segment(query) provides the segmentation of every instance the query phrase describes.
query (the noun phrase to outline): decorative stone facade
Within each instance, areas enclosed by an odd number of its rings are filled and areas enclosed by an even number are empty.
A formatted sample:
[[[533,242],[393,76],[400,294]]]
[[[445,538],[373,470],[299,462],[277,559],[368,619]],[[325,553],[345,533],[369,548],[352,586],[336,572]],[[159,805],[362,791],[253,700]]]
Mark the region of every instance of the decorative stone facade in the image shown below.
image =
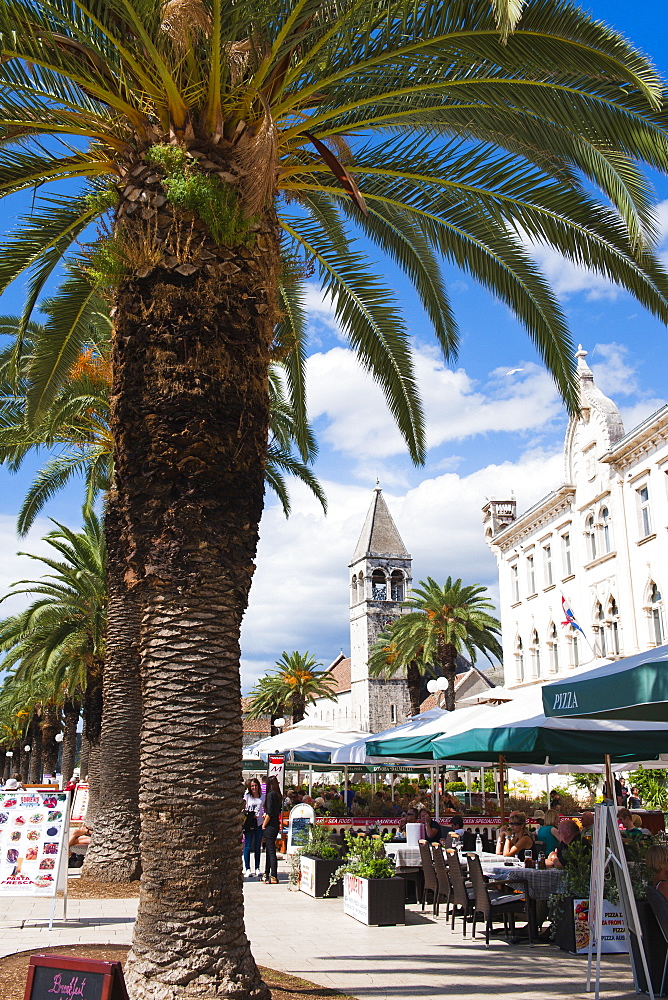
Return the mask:
[[[617,405],[600,391],[586,362],[587,351],[577,350],[581,416],[570,420],[564,443],[564,483],[518,518],[515,500],[490,500],[483,509],[486,539],[496,557],[499,570],[500,612],[503,630],[505,685],[510,686],[532,683],[644,650],[666,641],[663,595],[668,575],[668,405],[661,408],[626,435]],[[583,633],[566,624],[561,598],[574,615]]]

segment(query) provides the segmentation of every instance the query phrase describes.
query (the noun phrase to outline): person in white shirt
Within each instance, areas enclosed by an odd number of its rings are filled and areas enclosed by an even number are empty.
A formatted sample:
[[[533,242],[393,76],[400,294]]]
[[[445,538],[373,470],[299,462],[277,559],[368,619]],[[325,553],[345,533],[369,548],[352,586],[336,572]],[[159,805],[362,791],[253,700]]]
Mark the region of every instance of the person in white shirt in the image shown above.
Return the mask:
[[[243,858],[244,862],[244,876],[249,877],[253,874],[259,877],[262,839],[262,823],[264,816],[264,797],[259,780],[252,777],[247,783],[243,804],[244,814],[243,832],[244,840]],[[251,872],[250,863],[251,853],[254,853],[255,867],[254,872]]]
[[[19,773],[15,773],[8,779],[3,787],[3,791],[10,791],[23,790],[24,788],[21,780],[21,776]]]

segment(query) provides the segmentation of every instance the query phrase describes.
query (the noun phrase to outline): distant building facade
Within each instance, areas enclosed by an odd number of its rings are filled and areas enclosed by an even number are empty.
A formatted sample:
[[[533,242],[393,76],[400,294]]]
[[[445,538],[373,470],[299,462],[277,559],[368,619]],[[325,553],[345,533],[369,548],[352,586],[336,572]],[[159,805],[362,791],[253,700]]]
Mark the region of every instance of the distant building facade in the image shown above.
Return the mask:
[[[378,732],[404,722],[410,715],[410,702],[405,678],[400,674],[393,678],[374,678],[369,676],[368,663],[370,651],[380,632],[405,612],[401,605],[410,594],[412,582],[412,560],[395,525],[380,488],[376,487],[374,494],[350,564],[350,658],[341,653],[330,665],[329,672],[335,681],[336,701],[319,699],[307,709],[306,718],[319,725],[373,732]],[[457,683],[459,696],[477,694],[493,685],[485,676],[462,659]]]
[[[642,651],[667,641],[664,594],[668,585],[668,406],[663,407],[626,434],[617,405],[599,390],[586,360],[587,352],[580,348],[576,358],[582,416],[570,419],[564,443],[564,480],[561,486],[518,517],[515,500],[490,500],[483,509],[485,537],[498,563],[505,683],[509,687],[529,684]],[[562,624],[565,620],[562,598],[585,634]]]

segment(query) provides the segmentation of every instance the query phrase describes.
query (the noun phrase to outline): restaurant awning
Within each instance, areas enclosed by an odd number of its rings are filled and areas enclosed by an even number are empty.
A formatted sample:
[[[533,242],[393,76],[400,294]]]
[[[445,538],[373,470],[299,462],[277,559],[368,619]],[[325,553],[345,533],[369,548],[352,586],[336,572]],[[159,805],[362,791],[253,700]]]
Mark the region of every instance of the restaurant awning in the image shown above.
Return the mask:
[[[274,736],[265,738],[248,747],[244,754],[256,755],[266,761],[270,754],[285,754],[291,761],[301,763],[330,763],[332,752],[342,746],[372,735],[358,730],[338,730],[319,726],[306,722],[297,724],[292,728]]]
[[[565,679],[546,684],[542,688],[543,707],[546,716],[554,718],[588,717],[593,718],[668,722],[668,644],[575,674]]]

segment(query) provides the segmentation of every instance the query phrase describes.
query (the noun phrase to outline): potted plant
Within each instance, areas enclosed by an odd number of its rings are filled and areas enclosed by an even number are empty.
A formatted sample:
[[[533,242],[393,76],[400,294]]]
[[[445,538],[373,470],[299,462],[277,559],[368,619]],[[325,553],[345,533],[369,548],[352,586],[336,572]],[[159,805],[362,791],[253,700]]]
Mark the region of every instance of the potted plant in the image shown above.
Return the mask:
[[[330,831],[325,827],[317,824],[310,826],[306,844],[297,852],[298,856],[292,860],[293,870],[290,880],[297,884],[300,890],[314,897],[324,897],[332,887],[331,895],[338,896],[342,895],[342,882],[340,878],[336,881],[332,878],[340,865],[340,848],[332,841]]]
[[[402,878],[395,876],[394,861],[385,855],[384,838],[359,836],[350,833],[345,835],[348,854],[343,864],[338,867],[332,879],[332,884],[339,879],[343,879],[344,912],[366,925],[391,925],[405,922],[405,884]]]

